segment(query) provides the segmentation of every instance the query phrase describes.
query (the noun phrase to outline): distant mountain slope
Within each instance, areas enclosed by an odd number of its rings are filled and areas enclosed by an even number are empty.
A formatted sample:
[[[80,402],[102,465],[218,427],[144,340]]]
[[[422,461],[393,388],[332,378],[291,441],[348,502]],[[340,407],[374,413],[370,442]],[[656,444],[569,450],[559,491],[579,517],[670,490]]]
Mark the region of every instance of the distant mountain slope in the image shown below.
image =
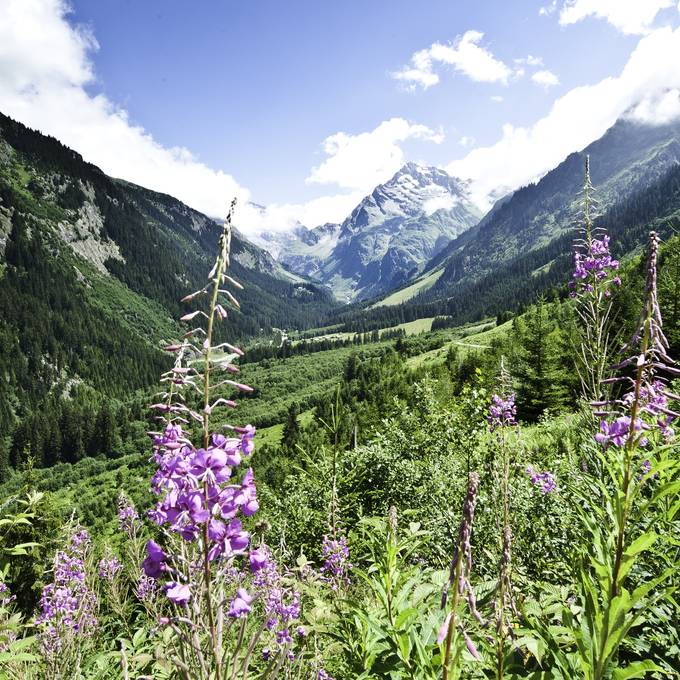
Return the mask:
[[[344,322],[348,328],[368,330],[418,318],[441,315],[450,316],[452,323],[465,322],[508,311],[516,312],[553,287],[564,290],[572,269],[572,248],[581,220],[580,192],[583,182],[585,155],[590,154],[592,176],[600,203],[600,214],[595,223],[609,230],[614,254],[623,257],[641,247],[650,229],[656,229],[664,238],[680,229],[680,124],[651,127],[620,121],[602,138],[579,153],[573,154],[535,185],[523,188],[503,200],[476,226],[466,232],[431,261],[419,280],[429,284],[414,291],[415,284],[400,289],[368,309],[361,306],[338,310],[333,317],[336,322]]]
[[[220,225],[171,197],[111,178],[54,139],[31,130],[0,113],[0,431],[29,402],[36,403],[48,393],[80,380],[108,393],[121,393],[156,382],[165,360],[158,348],[159,339],[177,331],[174,320],[182,310],[178,299],[203,284],[214,257]],[[275,327],[304,327],[318,324],[319,318],[335,305],[330,293],[286,271],[277,261],[236,233],[233,239],[232,275],[246,287],[240,295],[241,311],[229,314],[228,333],[240,340]]]
[[[680,162],[680,123],[656,127],[620,120],[601,138],[582,151],[572,154],[537,183],[520,189],[496,207],[473,228],[452,242],[428,263],[426,272],[445,266],[444,273],[426,295],[431,299],[448,295],[461,282],[477,280],[520,255],[542,248],[563,234],[570,233],[578,222],[581,208],[579,198],[583,183],[585,155],[590,155],[592,180],[596,187],[601,211],[626,197],[650,186]]]
[[[327,224],[312,230],[296,231],[295,238],[283,246],[279,258],[295,270],[317,278],[331,287],[337,298],[343,300],[364,299],[384,293],[407,282],[419,273],[427,261],[439,252],[454,238],[468,229],[480,219],[480,213],[470,201],[465,184],[439,169],[408,163],[387,182],[379,186],[357,206],[341,225]]]

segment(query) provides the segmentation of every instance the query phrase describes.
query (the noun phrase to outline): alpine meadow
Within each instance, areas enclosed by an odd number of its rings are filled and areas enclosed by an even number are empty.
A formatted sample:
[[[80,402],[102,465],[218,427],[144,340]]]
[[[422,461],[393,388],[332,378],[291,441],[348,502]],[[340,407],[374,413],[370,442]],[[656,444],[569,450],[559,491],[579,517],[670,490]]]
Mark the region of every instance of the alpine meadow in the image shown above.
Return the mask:
[[[0,680],[611,680],[680,678],[680,6],[671,0],[517,0],[343,3],[148,0],[144,3],[84,0],[0,0]]]

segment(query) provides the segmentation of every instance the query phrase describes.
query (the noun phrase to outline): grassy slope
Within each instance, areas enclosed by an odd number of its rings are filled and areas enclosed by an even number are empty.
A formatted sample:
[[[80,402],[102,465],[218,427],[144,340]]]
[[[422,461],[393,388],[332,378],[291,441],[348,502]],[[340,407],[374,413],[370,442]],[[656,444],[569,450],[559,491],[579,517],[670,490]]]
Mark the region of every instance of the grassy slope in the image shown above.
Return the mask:
[[[258,425],[257,446],[280,443],[288,407],[294,401],[301,407],[299,422],[305,425],[313,416],[313,410],[307,405],[311,399],[331,393],[339,378],[348,357],[354,352],[379,352],[395,341],[383,341],[356,347],[341,348],[280,360],[265,360],[257,364],[245,364],[239,378],[258,389],[254,398],[241,398],[237,410],[228,414],[230,422],[242,424],[249,422]],[[148,486],[153,467],[149,460],[149,448],[115,459],[87,458],[74,465],[62,464],[48,470],[33,470],[28,473],[16,474],[0,488],[0,498],[16,493],[29,475],[34,486],[57,493],[59,503],[68,511],[74,510],[87,523],[96,523],[101,516],[114,517],[118,492],[123,489],[142,507],[148,507],[151,501]],[[443,361],[450,345],[455,344],[463,350],[485,345],[496,335],[506,332],[511,322],[496,328],[491,320],[485,322],[436,331],[431,335],[444,337],[448,340],[442,348],[407,359],[408,366],[432,365]],[[431,327],[431,318],[407,324],[411,329]],[[115,524],[111,520],[105,532],[113,532]]]
[[[418,294],[427,290],[436,283],[443,273],[445,269],[441,268],[436,270],[421,278],[405,288],[398,290],[371,306],[370,309],[386,306],[398,305],[411,299]]]

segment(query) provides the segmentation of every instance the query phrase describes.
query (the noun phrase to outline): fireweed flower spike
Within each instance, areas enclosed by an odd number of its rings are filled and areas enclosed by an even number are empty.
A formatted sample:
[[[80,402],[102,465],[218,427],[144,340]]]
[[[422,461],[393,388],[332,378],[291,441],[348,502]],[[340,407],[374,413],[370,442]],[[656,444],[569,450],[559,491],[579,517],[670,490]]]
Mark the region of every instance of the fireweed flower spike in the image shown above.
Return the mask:
[[[618,274],[619,262],[611,257],[609,236],[602,230],[594,227],[593,214],[597,207],[590,175],[590,159],[586,157],[583,197],[583,225],[580,236],[574,243],[574,271],[569,285],[571,297],[575,299],[575,309],[581,321],[580,330],[581,341],[577,347],[576,364],[586,402],[604,399],[609,388],[603,382],[611,351],[612,335],[611,313],[612,307],[612,291],[622,284]]]
[[[251,538],[242,521],[258,512],[258,503],[253,469],[239,475],[238,469],[253,452],[255,429],[250,426],[239,428],[228,426],[229,434],[213,431],[211,420],[222,407],[234,407],[236,402],[219,394],[226,389],[250,392],[251,387],[220,376],[236,372],[232,362],[244,352],[228,342],[215,342],[216,323],[226,318],[237,303],[233,295],[225,290],[225,284],[234,282],[226,273],[230,259],[233,202],[220,238],[218,255],[207,286],[186,298],[187,303],[207,299],[207,307],[187,312],[182,318],[192,323],[203,320],[205,324],[186,332],[183,342],[167,345],[166,350],[175,354],[174,367],[162,376],[167,388],[154,406],[164,424],[160,431],[150,433],[153,441],[153,459],[157,467],[150,486],[159,499],[149,517],[162,528],[166,541],[147,541],[142,577],[138,584],[137,595],[143,602],[160,593],[175,612],[168,625],[177,633],[175,640],[179,668],[186,674],[186,663],[194,664],[191,677],[212,677],[223,680],[228,666],[234,678],[245,631],[245,620],[251,611],[255,599],[243,584],[250,570],[255,578],[265,569],[269,558],[259,548],[247,555]],[[226,646],[223,638],[230,629],[227,619],[243,619],[233,630],[239,630],[237,644]],[[190,427],[191,422],[200,423],[200,441],[195,442]],[[249,650],[238,663],[247,664],[252,650],[249,644]],[[129,521],[130,510],[121,510],[121,521]]]
[[[331,586],[331,590],[337,590],[342,586],[350,585],[349,571],[352,569],[352,565],[349,561],[349,550],[345,536],[340,535],[338,539],[333,539],[327,536],[323,536],[322,553],[324,563],[320,570],[323,577]]]
[[[657,267],[659,238],[656,232],[651,232],[650,237],[644,305],[637,328],[629,342],[621,350],[630,355],[612,368],[625,373],[605,380],[609,384],[618,383],[629,390],[620,398],[606,402],[596,402],[595,406],[602,417],[599,431],[595,436],[596,441],[605,448],[613,446],[626,451],[626,467],[630,464],[630,458],[634,449],[647,447],[651,435],[657,434],[666,440],[674,436],[672,424],[680,415],[669,408],[669,401],[679,399],[668,387],[664,375],[677,376],[680,372],[668,354],[668,342],[663,332],[663,326],[657,294]]]
[[[551,472],[547,471],[541,472],[536,472],[530,464],[526,469],[526,473],[532,484],[538,488],[543,494],[550,494],[557,490],[557,486],[554,478]]]
[[[604,479],[584,479],[584,491],[577,508],[593,549],[585,552],[576,567],[575,582],[579,584],[582,612],[580,620],[566,618],[566,631],[575,643],[580,667],[588,670],[588,677],[594,680],[609,678],[621,671],[621,677],[632,677],[638,670],[634,662],[623,668],[624,659],[619,657],[619,650],[629,630],[648,615],[659,600],[659,586],[676,574],[674,566],[652,577],[647,574],[637,575],[635,590],[627,590],[627,581],[640,559],[640,555],[656,543],[665,529],[662,521],[657,529],[649,516],[659,504],[672,503],[678,498],[675,484],[659,484],[651,498],[640,502],[643,487],[655,471],[655,464],[661,461],[659,476],[675,478],[677,464],[657,443],[663,443],[664,431],[677,415],[667,405],[676,398],[668,389],[663,376],[680,374],[668,355],[668,344],[663,333],[656,286],[659,237],[655,232],[650,232],[646,282],[643,305],[637,329],[621,351],[626,358],[612,368],[619,374],[605,380],[607,385],[615,385],[620,396],[596,402],[597,413],[602,419],[598,432],[594,437],[600,447],[599,459],[604,471]],[[590,642],[582,645],[586,633]]]
[[[458,540],[455,546],[450,568],[449,579],[442,593],[441,605],[443,610],[447,608],[450,590],[452,594],[449,610],[439,631],[438,643],[444,645],[443,674],[444,680],[448,680],[452,660],[451,651],[454,634],[460,624],[457,618],[457,611],[461,596],[467,595],[469,606],[474,616],[481,619],[477,611],[470,579],[472,564],[471,537],[480,478],[477,472],[470,473],[467,492],[463,507],[463,515],[460,526]],[[465,633],[464,637],[467,645],[469,639]]]
[[[512,543],[513,537],[510,508],[510,481],[512,472],[510,432],[517,429],[515,395],[511,392],[512,380],[501,359],[499,394],[494,394],[490,405],[488,421],[492,432],[495,432],[498,445],[498,454],[496,458],[500,464],[500,517],[502,523],[499,527],[501,536],[500,547],[500,556],[493,608],[495,617],[496,677],[502,678],[504,673],[506,639],[508,634],[512,635],[512,628],[507,624],[508,611],[517,615],[513,594],[512,575]],[[477,658],[470,648],[469,636],[464,632],[465,641],[471,654]]]
[[[66,671],[70,673],[79,666],[81,646],[95,633],[97,624],[96,616],[97,600],[88,583],[86,565],[91,545],[90,537],[87,531],[77,526],[71,532],[66,545],[56,553],[53,564],[52,575],[53,581],[43,588],[40,603],[40,613],[36,620],[39,631],[40,646],[50,677],[65,677],[60,674]]]

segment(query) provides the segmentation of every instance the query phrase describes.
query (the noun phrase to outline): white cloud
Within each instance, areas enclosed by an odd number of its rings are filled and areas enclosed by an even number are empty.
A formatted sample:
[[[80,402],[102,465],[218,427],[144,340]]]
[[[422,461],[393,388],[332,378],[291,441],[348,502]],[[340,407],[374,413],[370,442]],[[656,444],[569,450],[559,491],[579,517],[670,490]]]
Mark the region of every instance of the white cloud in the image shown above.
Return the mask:
[[[90,54],[99,47],[92,34],[81,27],[74,27],[67,20],[69,8],[65,0],[4,0],[0,5],[0,101],[4,112],[26,124],[56,137],[110,174],[178,197],[193,207],[215,216],[223,215],[233,195],[240,200],[239,219],[246,230],[250,211],[246,204],[250,193],[230,175],[220,170],[214,170],[199,161],[185,147],[165,148],[140,126],[131,122],[127,112],[102,95],[91,96],[84,88],[95,81]]]
[[[562,26],[576,23],[590,16],[604,19],[624,34],[644,34],[649,32],[656,17],[660,11],[673,5],[674,0],[569,0],[560,8],[559,22]]]
[[[287,231],[299,223],[309,227],[313,227],[329,222],[342,222],[365,196],[367,192],[363,190],[358,190],[334,195],[324,196],[302,203],[270,204],[253,219],[251,229],[251,234],[258,234],[264,232],[276,232]]]
[[[572,151],[583,148],[602,135],[619,118],[634,107],[631,114],[641,120],[664,122],[680,111],[676,94],[680,87],[680,29],[661,28],[640,39],[621,73],[615,77],[608,77],[593,85],[574,88],[555,101],[550,112],[531,127],[516,127],[508,123],[503,126],[501,139],[492,146],[474,149],[463,158],[448,165],[446,169],[453,175],[472,180],[472,194],[480,206],[488,206],[490,195],[509,191],[536,179],[563,160]]]
[[[479,46],[485,34],[471,29],[452,44],[433,43],[430,47],[413,53],[409,65],[390,75],[395,79],[402,81],[412,88],[418,85],[426,89],[438,83],[440,79],[434,68],[436,64],[450,65],[457,71],[478,82],[497,82],[506,83],[512,72],[506,64],[495,57],[487,48]]]
[[[547,16],[553,14],[557,9],[557,0],[552,0],[547,6],[542,6],[539,10],[539,15],[543,16]]]
[[[444,192],[443,194],[435,196],[426,200],[423,205],[423,212],[429,216],[439,210],[451,210],[457,202],[453,195]]]
[[[458,142],[461,147],[467,148],[473,146],[475,142],[475,138],[474,137],[465,135],[460,138]]]
[[[515,63],[529,66],[538,67],[543,66],[544,63],[541,57],[531,55],[527,55],[527,57],[521,58],[515,58]]]
[[[547,70],[539,70],[532,74],[531,80],[538,85],[547,89],[551,87],[559,84],[559,80],[556,74],[546,69]]]
[[[680,89],[674,88],[666,91],[655,93],[644,98],[626,114],[629,119],[648,124],[655,125],[661,125],[669,123],[676,119],[680,118]]]
[[[85,87],[96,84],[90,53],[100,48],[90,30],[69,23],[69,6],[65,0],[0,0],[0,106],[3,112],[30,126],[54,136],[111,175],[175,196],[195,208],[215,217],[223,215],[233,196],[239,200],[236,216],[237,225],[246,234],[253,234],[263,229],[280,230],[289,228],[298,220],[310,225],[344,218],[362,197],[361,191],[317,198],[307,203],[268,206],[264,213],[250,204],[251,192],[228,173],[208,167],[183,147],[167,148],[158,143],[148,131],[131,121],[127,112],[103,95],[90,95]],[[425,133],[421,126],[410,126],[407,137]]]
[[[500,103],[504,101],[504,97],[500,95],[492,95],[490,98],[491,101],[495,103]]]
[[[343,132],[334,133],[323,142],[323,150],[327,157],[319,166],[313,168],[306,182],[321,184],[334,184],[344,189],[370,191],[378,184],[388,179],[403,165],[406,159],[399,144],[410,139],[424,140],[440,144],[444,137],[440,132],[436,132],[424,125],[413,124],[402,118],[393,118],[381,123],[371,131],[353,135]]]

